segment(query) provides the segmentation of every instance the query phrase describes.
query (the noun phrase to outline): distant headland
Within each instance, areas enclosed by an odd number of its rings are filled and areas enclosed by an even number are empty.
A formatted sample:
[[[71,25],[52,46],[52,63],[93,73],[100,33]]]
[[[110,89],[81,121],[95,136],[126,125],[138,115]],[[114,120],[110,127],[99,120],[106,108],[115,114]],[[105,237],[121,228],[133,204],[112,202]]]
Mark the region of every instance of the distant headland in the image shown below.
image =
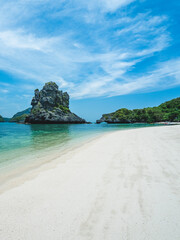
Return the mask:
[[[0,122],[4,122],[4,120],[2,116],[0,114]]]
[[[179,98],[173,99],[164,103],[163,103],[157,107],[150,107],[142,109],[139,109],[129,110],[125,108],[122,108],[112,113],[102,115],[101,119],[97,120],[96,123],[106,122],[109,123],[145,123],[166,122],[180,122],[180,96]]]

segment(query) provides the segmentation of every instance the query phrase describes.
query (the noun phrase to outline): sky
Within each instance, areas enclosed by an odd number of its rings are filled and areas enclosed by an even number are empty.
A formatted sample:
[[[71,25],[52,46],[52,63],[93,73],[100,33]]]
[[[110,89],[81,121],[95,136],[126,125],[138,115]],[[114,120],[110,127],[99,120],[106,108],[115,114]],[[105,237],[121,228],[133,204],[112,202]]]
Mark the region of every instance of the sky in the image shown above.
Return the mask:
[[[0,0],[0,116],[10,117],[17,112],[29,107],[36,88],[41,89],[45,82],[52,81],[56,82],[61,90],[69,92],[70,98],[70,107],[72,111],[89,121],[94,121],[100,118],[102,114],[114,111],[122,107],[126,107],[130,109],[151,106],[156,106],[163,102],[180,96],[180,54],[179,50],[180,40],[180,33],[179,29],[180,21],[179,13],[180,9],[180,0],[170,0],[93,0],[89,1],[81,0]]]

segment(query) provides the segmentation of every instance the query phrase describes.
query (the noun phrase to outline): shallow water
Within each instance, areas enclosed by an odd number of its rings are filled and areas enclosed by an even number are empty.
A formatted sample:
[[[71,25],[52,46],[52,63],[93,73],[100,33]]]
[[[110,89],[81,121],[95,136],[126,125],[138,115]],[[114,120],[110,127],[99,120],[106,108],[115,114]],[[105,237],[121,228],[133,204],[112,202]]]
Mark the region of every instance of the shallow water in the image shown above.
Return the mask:
[[[51,155],[54,151],[58,152],[58,156],[65,150],[71,149],[74,146],[79,146],[87,140],[89,140],[101,134],[109,131],[113,131],[127,129],[153,126],[148,124],[83,124],[40,124],[28,125],[12,123],[0,123],[0,170],[6,167],[23,162],[36,161],[42,156]]]

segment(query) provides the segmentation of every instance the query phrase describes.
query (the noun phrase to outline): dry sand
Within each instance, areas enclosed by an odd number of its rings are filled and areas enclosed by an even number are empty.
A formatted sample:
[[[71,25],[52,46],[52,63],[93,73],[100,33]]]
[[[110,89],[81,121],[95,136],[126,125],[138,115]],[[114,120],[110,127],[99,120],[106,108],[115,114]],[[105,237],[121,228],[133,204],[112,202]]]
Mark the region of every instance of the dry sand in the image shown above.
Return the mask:
[[[57,164],[50,163],[46,164],[46,169],[43,169],[35,176],[26,180],[19,185],[4,192],[0,195],[0,240],[36,240],[180,240],[180,126],[166,126],[119,131],[107,134],[75,150],[56,160]]]

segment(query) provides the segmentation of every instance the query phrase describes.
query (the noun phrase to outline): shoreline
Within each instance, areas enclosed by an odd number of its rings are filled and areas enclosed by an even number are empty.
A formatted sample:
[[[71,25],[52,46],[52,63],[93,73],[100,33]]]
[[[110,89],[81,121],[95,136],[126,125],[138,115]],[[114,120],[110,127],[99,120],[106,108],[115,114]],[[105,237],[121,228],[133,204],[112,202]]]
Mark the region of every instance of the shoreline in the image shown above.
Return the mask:
[[[76,140],[71,146],[63,148],[61,146],[60,150],[58,145],[49,148],[47,154],[46,149],[39,150],[41,151],[33,156],[29,155],[28,154],[28,158],[21,156],[19,162],[14,162],[9,165],[10,166],[6,165],[0,169],[0,194],[12,188],[20,185],[26,181],[36,177],[40,173],[54,167],[64,161],[64,157],[70,153],[80,151],[87,145],[92,143],[97,140],[109,134],[114,133],[120,131],[126,131],[138,129],[157,127],[163,127],[164,125],[154,125],[145,127],[115,130],[111,130],[110,132],[103,132],[95,134],[90,137],[88,136],[82,139],[77,144]],[[30,161],[29,158],[35,158],[37,161]],[[4,169],[8,169],[5,172]]]
[[[162,121],[160,122],[154,122],[150,123],[146,122],[102,122],[100,123],[115,124],[131,124],[129,125],[134,124],[161,124],[168,125],[166,124],[173,125],[180,125],[180,122],[172,122],[168,121],[166,122]],[[64,122],[60,123],[50,123],[52,122],[46,123],[30,123],[22,122],[18,122],[2,121],[4,122],[0,122],[1,123],[12,123],[23,124],[27,125],[42,124],[51,124],[49,125],[58,124],[66,124],[71,125],[75,124],[73,125],[80,124],[101,124],[98,122],[90,122],[88,121],[84,123],[62,123]]]
[[[180,140],[180,126],[157,126],[155,127],[131,129],[120,131],[107,132],[93,140],[67,153],[61,157],[43,166],[37,172],[34,169],[21,185],[18,185],[4,192],[0,196],[0,203],[1,225],[0,238],[4,239],[47,240],[51,239],[56,240],[62,239],[71,240],[117,240],[121,239],[140,240],[149,239],[158,240],[162,239],[167,240],[171,239],[178,240],[180,235],[180,208],[179,204],[180,198],[179,188],[180,184],[179,148]]]
[[[4,168],[8,168],[4,173],[2,168],[1,170],[0,185],[0,195],[5,192],[24,183],[27,179],[28,180],[35,178],[39,174],[44,171],[48,170],[55,167],[55,166],[64,162],[66,157],[66,155],[70,154],[71,152],[78,151],[82,148],[87,144],[89,144],[97,139],[102,137],[105,135],[110,133],[111,132],[107,132],[103,133],[100,133],[97,137],[96,135],[92,136],[89,138],[83,139],[79,144],[75,143],[71,146],[66,148],[62,148],[58,149],[58,145],[54,147],[50,147],[48,155],[44,155],[44,149],[41,149],[42,153],[39,153],[40,156],[37,156],[38,160],[33,162],[14,163],[9,166],[5,166]],[[21,157],[22,159],[25,157]],[[53,153],[54,155],[51,154]]]

